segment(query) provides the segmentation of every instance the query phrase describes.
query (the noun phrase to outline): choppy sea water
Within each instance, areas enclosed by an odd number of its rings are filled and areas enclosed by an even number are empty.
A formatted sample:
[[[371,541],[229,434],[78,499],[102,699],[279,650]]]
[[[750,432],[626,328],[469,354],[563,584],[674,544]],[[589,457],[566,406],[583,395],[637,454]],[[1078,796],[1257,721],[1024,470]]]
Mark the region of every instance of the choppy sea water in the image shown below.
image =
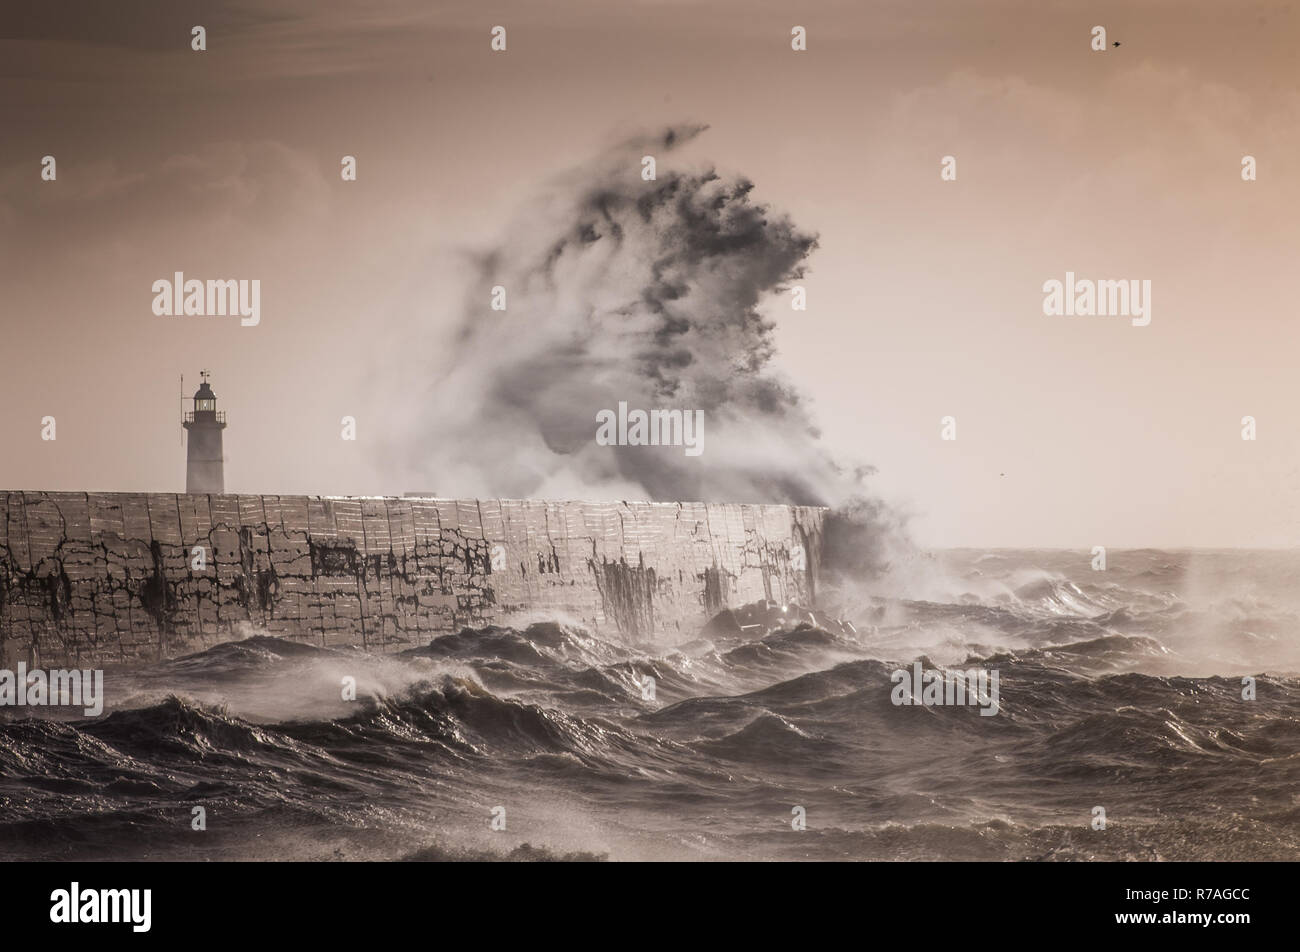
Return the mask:
[[[946,552],[908,567],[880,591],[842,605],[850,627],[785,606],[754,608],[714,621],[693,641],[657,653],[611,644],[559,619],[460,632],[401,655],[383,657],[258,636],[106,679],[108,707],[99,719],[0,713],[0,859],[799,859],[903,860],[1296,859],[1300,849],[1300,555],[1292,552],[1140,552],[1111,553],[1106,572],[1093,571],[1087,554],[1052,551]],[[1000,711],[983,717],[976,706],[895,706],[891,673],[919,661],[926,667],[998,670]],[[341,699],[342,678],[357,679],[358,700]],[[1256,678],[1255,700],[1242,699],[1244,675]],[[195,806],[204,808],[206,830],[192,829]],[[1106,829],[1093,829],[1097,806],[1105,808]],[[497,808],[504,808],[504,830],[490,828]],[[792,828],[801,807],[807,829]]]

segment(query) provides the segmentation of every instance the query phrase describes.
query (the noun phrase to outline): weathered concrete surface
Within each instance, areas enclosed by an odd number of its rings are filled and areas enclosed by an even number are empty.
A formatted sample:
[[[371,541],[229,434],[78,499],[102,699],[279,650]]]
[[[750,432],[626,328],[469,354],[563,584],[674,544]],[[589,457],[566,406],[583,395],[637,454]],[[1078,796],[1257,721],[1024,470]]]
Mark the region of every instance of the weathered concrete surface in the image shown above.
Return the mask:
[[[0,492],[0,667],[108,664],[177,656],[257,631],[322,645],[360,645],[379,651],[401,650],[462,627],[516,621],[520,612],[576,621],[609,638],[633,644],[667,645],[691,639],[706,618],[721,608],[765,598],[813,605],[825,511],[817,508],[686,503],[600,503],[369,497]],[[196,547],[202,550],[204,567],[194,568]]]

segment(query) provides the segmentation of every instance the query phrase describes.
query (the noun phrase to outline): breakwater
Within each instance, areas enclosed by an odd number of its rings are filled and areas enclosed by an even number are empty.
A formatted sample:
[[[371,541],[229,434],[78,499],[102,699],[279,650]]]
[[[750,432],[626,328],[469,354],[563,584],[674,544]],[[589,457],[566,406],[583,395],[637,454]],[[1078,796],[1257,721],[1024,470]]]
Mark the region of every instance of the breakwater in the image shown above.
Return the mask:
[[[825,509],[771,505],[442,499],[438,498],[27,492],[0,492],[0,667],[116,664],[178,656],[257,632],[328,646],[352,644],[387,653],[425,643],[439,634],[533,615],[579,623],[602,636],[629,644],[665,646],[692,639],[705,619],[720,609],[765,598],[811,606],[815,600]]]

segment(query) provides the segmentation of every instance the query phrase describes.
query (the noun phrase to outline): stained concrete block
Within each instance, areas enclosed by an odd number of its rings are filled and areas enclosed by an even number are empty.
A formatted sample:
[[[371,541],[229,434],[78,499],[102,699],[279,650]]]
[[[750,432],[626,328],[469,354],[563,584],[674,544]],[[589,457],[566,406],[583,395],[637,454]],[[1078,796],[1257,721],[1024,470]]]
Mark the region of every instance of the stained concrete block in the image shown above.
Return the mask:
[[[322,645],[362,645],[377,651],[396,651],[462,627],[507,622],[522,614],[578,620],[606,639],[663,647],[693,638],[706,618],[723,607],[766,598],[812,606],[819,572],[824,509],[722,504],[148,494],[0,492],[0,665],[139,662],[192,652],[257,631]],[[192,566],[192,548],[203,546],[207,564],[199,571]],[[804,546],[804,568],[794,563],[795,547]]]

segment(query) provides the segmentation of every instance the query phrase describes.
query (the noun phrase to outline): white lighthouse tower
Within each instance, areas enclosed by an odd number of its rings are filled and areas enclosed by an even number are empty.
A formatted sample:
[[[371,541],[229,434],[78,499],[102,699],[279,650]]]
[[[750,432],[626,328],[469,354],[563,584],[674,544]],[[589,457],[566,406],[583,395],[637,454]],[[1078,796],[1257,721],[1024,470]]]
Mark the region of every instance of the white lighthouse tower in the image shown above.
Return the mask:
[[[194,396],[193,412],[185,412],[183,426],[188,433],[186,494],[224,493],[223,452],[223,431],[226,427],[225,412],[216,410],[216,397],[209,384],[207,371],[201,371],[202,384]]]

